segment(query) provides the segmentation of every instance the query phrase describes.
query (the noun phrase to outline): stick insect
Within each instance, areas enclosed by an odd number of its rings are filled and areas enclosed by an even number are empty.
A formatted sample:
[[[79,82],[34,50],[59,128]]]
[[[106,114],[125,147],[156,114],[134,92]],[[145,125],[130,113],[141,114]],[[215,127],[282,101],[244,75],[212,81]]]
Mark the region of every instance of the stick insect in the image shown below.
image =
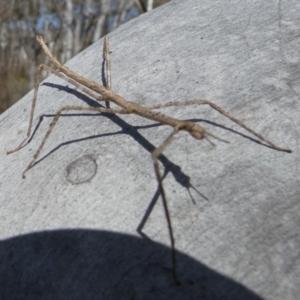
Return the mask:
[[[110,64],[110,56],[109,41],[108,37],[104,37],[103,58],[105,62],[106,86],[101,85],[95,82],[89,80],[77,74],[59,62],[51,53],[41,36],[37,36],[37,40],[52,63],[57,69],[55,70],[46,65],[40,65],[38,70],[33,98],[27,135],[20,145],[13,150],[6,152],[9,154],[17,151],[23,147],[30,138],[39,85],[40,83],[42,70],[47,70],[68,82],[98,101],[110,101],[118,105],[121,109],[112,109],[108,107],[94,107],[74,106],[70,105],[61,107],[56,113],[40,145],[34,155],[32,160],[22,173],[24,179],[27,172],[35,163],[52,131],[60,117],[62,112],[71,110],[76,111],[92,111],[115,114],[135,114],[153,121],[173,127],[173,132],[167,137],[163,143],[152,152],[152,158],[159,191],[161,196],[168,228],[171,245],[172,273],[176,284],[180,284],[177,274],[176,254],[175,243],[165,190],[164,190],[158,158],[163,151],[171,144],[174,137],[179,131],[185,131],[192,135],[196,140],[206,139],[211,145],[216,146],[211,140],[211,138],[227,142],[217,137],[198,124],[193,122],[180,120],[168,116],[156,111],[157,109],[175,106],[198,105],[207,105],[225,116],[255,136],[270,147],[278,151],[292,153],[290,149],[280,147],[271,142],[236,118],[212,102],[207,100],[197,100],[175,101],[149,106],[143,106],[137,103],[129,101],[112,91],[111,87]]]

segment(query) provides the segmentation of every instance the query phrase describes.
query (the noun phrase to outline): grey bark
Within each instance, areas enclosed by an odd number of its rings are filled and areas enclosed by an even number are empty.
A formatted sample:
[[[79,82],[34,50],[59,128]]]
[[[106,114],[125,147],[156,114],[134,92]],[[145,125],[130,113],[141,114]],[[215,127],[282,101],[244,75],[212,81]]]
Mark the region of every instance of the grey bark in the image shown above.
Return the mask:
[[[176,287],[172,280],[168,233],[151,160],[151,151],[163,142],[172,129],[132,115],[116,116],[73,112],[61,118],[45,146],[38,162],[22,181],[21,173],[33,156],[58,108],[64,105],[98,105],[94,101],[58,78],[50,77],[41,85],[34,122],[33,140],[18,152],[7,156],[6,151],[16,146],[26,135],[32,92],[0,116],[0,205],[1,243],[0,294],[2,298],[19,299],[25,295],[31,299],[281,299],[295,300],[299,298],[300,276],[299,258],[300,240],[300,177],[299,173],[300,87],[299,63],[300,27],[298,2],[211,1],[175,0],[120,27],[110,34],[113,91],[129,100],[148,105],[182,99],[207,99],[214,102],[278,145],[292,148],[293,154],[277,152],[261,144],[252,136],[226,118],[206,107],[180,107],[162,110],[168,115],[197,122],[216,135],[229,140],[230,144],[218,142],[215,148],[205,141],[198,141],[181,132],[160,158],[161,170],[165,175],[164,184],[169,202],[178,253],[178,272],[182,285]],[[101,82],[102,66],[102,39],[67,63],[68,67],[93,81]],[[150,239],[140,237],[135,230],[147,218],[143,231]]]

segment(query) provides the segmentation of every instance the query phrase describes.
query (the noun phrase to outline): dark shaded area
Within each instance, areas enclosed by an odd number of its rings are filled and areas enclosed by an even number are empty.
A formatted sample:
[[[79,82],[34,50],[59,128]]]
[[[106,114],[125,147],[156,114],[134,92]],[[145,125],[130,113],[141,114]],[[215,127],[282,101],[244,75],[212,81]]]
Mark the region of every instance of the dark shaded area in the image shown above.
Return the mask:
[[[170,262],[170,249],[160,244],[128,235],[102,231],[84,230],[59,230],[29,234],[5,240],[0,243],[0,299],[56,299],[181,299],[204,299],[257,300],[262,299],[240,284],[214,271],[184,254],[178,253],[178,272],[182,285],[177,287],[172,280]]]

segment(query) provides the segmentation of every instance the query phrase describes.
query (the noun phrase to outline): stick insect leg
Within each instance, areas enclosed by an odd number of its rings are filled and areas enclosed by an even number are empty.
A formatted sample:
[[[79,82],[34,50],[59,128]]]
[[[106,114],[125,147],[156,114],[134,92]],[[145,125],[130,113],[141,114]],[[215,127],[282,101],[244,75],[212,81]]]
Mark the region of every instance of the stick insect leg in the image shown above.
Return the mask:
[[[35,84],[34,96],[32,101],[32,105],[30,115],[30,119],[26,136],[23,140],[19,145],[19,146],[12,150],[8,151],[7,150],[7,154],[10,154],[19,150],[26,142],[30,138],[33,121],[33,118],[36,105],[37,97],[39,86],[41,79],[41,73],[44,69],[54,74],[68,82],[76,87],[81,89],[84,92],[98,101],[103,101],[104,99],[102,96],[96,95],[89,90],[88,88],[84,87],[74,80],[68,77],[62,73],[55,70],[48,66],[47,65],[41,64],[38,69]]]
[[[174,130],[161,145],[152,152],[152,157],[154,165],[155,172],[157,179],[160,193],[162,197],[163,204],[166,218],[168,226],[168,228],[171,244],[172,266],[172,271],[174,280],[177,285],[181,284],[180,283],[177,276],[176,252],[175,247],[175,240],[173,235],[173,231],[168,206],[166,197],[162,181],[162,177],[160,172],[159,165],[158,157],[166,148],[172,141],[175,135],[179,132],[178,128],[175,128]]]
[[[38,70],[35,82],[34,96],[32,101],[32,105],[30,115],[30,119],[26,136],[23,140],[19,145],[19,146],[12,150],[8,151],[7,150],[7,154],[10,154],[19,150],[25,143],[29,138],[31,134],[31,130],[32,126],[34,112],[36,104],[38,90],[41,79],[41,72],[43,68],[43,65],[40,65]]]
[[[93,111],[109,113],[114,113],[125,114],[129,113],[127,111],[123,109],[119,110],[106,108],[102,107],[92,107],[72,106],[64,106],[58,110],[45,135],[39,147],[35,153],[31,162],[30,163],[23,172],[22,174],[22,178],[25,178],[25,175],[27,171],[31,168],[36,161],[39,156],[39,155],[51,133],[53,129],[58,121],[60,116],[63,111],[73,110],[78,111]]]
[[[278,150],[279,151],[291,153],[292,152],[291,150],[287,148],[283,148],[276,145],[262,136],[262,135],[256,132],[246,125],[241,121],[230,114],[212,102],[207,100],[188,100],[184,101],[177,101],[169,102],[165,104],[159,104],[151,106],[145,107],[148,109],[152,109],[150,110],[169,107],[176,106],[197,105],[208,105],[212,108],[216,110],[246,130],[251,133],[262,141],[266,143],[274,149]]]
[[[105,38],[104,36],[103,53],[103,59],[105,62],[106,86],[110,91],[111,89],[111,71],[110,56],[109,39],[107,35]]]
[[[102,70],[103,82],[103,86],[110,90],[111,90],[111,73],[110,54],[109,40],[108,36],[106,36],[104,37],[103,48],[103,59]],[[104,99],[104,97],[103,96],[103,100],[105,100],[106,107],[110,109],[110,105],[109,98]]]

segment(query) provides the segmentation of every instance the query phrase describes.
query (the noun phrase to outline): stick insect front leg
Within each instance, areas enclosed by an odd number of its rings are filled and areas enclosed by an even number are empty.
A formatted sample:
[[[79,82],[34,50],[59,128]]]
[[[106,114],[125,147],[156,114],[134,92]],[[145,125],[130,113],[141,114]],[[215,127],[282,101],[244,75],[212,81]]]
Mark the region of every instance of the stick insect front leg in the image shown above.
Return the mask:
[[[147,109],[151,109],[151,110],[169,107],[179,106],[198,105],[208,105],[240,126],[246,130],[251,133],[262,141],[266,143],[272,148],[279,151],[290,153],[293,151],[287,148],[283,148],[276,145],[246,125],[241,121],[230,114],[223,109],[212,102],[207,100],[184,100],[182,101],[174,101],[163,104],[159,104],[150,106],[147,106]],[[216,137],[209,133],[208,134],[213,136],[213,137],[218,139],[221,140],[220,138]]]

